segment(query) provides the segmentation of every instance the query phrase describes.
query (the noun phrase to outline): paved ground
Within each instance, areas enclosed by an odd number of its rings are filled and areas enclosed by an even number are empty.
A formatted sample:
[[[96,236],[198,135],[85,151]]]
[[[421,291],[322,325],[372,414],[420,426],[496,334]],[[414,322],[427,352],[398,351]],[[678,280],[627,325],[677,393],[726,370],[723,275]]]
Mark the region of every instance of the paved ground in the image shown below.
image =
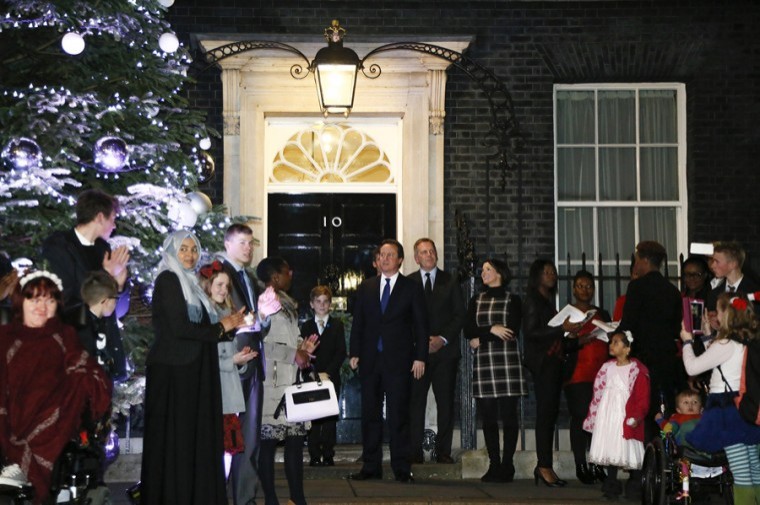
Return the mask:
[[[577,481],[571,481],[566,488],[558,489],[548,488],[541,484],[537,488],[532,480],[518,480],[509,484],[484,484],[477,480],[457,480],[419,479],[413,484],[402,484],[391,480],[356,482],[332,477],[324,479],[306,479],[304,483],[306,497],[310,505],[351,505],[389,503],[400,505],[471,504],[486,504],[565,505],[593,503],[605,503],[597,486],[586,486]],[[110,483],[113,505],[129,505],[124,492],[129,483]],[[284,479],[277,481],[278,496],[283,505],[288,501],[287,484]],[[258,502],[263,505],[263,499]]]

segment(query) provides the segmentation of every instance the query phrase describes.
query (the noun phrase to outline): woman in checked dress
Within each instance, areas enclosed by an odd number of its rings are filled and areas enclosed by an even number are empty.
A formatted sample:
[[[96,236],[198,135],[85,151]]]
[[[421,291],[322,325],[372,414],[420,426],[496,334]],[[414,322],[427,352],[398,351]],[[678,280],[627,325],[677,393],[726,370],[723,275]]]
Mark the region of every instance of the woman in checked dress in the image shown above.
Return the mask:
[[[481,276],[485,290],[472,299],[464,331],[474,353],[474,370],[473,395],[476,399],[479,416],[482,420],[483,431],[489,459],[489,470],[480,480],[484,482],[512,482],[515,471],[513,461],[518,435],[517,405],[519,397],[528,394],[523,375],[517,340],[521,319],[521,302],[519,297],[506,291],[506,285],[510,279],[509,270],[505,262],[495,259],[489,259],[483,264]],[[500,453],[498,420],[500,413],[504,431],[503,458]]]

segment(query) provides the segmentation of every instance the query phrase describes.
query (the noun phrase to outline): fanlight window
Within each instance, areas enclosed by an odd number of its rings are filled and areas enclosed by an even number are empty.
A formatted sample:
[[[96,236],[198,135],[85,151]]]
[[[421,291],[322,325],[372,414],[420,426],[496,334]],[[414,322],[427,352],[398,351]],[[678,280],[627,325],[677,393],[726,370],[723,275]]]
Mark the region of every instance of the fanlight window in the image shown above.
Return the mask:
[[[297,133],[290,138],[275,156],[270,182],[278,183],[393,183],[393,178],[388,157],[377,143],[365,133],[345,124],[324,124],[320,123]]]

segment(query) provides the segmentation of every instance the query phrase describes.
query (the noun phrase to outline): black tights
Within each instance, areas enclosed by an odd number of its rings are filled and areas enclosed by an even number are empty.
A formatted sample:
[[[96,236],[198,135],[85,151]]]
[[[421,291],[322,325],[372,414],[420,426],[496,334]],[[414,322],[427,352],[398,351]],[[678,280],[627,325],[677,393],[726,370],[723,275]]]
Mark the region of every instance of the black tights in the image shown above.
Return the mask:
[[[284,465],[291,500],[297,505],[306,505],[303,487],[303,454],[304,436],[288,436],[285,440]],[[259,448],[258,465],[258,474],[264,494],[266,505],[279,505],[275,490],[274,465],[275,453],[278,440],[261,440]]]
[[[478,412],[482,422],[482,427],[490,465],[495,466],[502,464],[507,468],[513,470],[513,457],[515,452],[519,430],[519,424],[517,416],[517,408],[519,397],[514,396],[510,397],[488,398],[477,398]],[[504,433],[503,461],[500,457],[499,430],[498,422],[500,416]]]

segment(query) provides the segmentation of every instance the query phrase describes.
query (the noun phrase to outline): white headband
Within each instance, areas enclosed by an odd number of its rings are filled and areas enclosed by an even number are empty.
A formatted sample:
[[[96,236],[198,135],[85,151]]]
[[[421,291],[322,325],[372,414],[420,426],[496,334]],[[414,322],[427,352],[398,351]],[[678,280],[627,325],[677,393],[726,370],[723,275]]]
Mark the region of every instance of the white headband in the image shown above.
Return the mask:
[[[48,271],[43,270],[39,270],[26,275],[19,280],[20,289],[22,288],[29,282],[34,279],[43,277],[47,278],[55,284],[62,293],[63,289],[63,285],[61,279],[55,274]]]

